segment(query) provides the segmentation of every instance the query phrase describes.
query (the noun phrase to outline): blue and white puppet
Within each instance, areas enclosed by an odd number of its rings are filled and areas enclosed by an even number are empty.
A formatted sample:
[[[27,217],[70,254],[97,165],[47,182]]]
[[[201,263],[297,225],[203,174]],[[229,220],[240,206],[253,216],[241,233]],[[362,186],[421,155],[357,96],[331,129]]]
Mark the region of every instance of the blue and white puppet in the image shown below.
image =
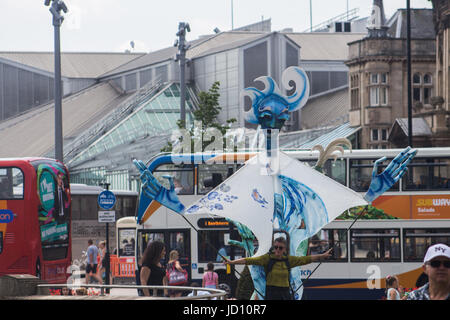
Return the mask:
[[[406,167],[417,152],[408,147],[395,158],[382,173],[378,174],[378,166],[385,158],[375,161],[370,187],[364,197],[321,173],[320,168],[322,164],[318,162],[316,170],[293,159],[278,150],[275,132],[281,128],[292,112],[304,106],[309,96],[309,83],[306,73],[298,67],[290,67],[282,74],[282,82],[286,90],[292,90],[291,82],[295,83],[295,92],[289,96],[283,95],[275,82],[269,77],[261,77],[255,80],[265,83],[265,89],[261,91],[254,88],[246,88],[243,94],[252,98],[252,107],[246,114],[246,120],[260,125],[266,132],[267,150],[258,154],[246,162],[245,166],[209,193],[185,209],[177,197],[172,184],[169,190],[161,186],[141,161],[134,161],[141,173],[142,186],[141,200],[144,205],[156,202],[182,214],[211,214],[218,215],[239,223],[238,229],[244,242],[242,243],[249,256],[258,256],[267,253],[271,247],[273,229],[280,229],[288,233],[290,238],[289,249],[291,255],[297,255],[302,242],[315,234],[328,223],[348,209],[356,206],[367,205],[397,182],[406,171]],[[250,266],[251,275],[259,299],[264,299],[265,291],[265,277],[264,268],[257,266]],[[290,270],[291,288],[301,288],[301,271],[298,267]],[[251,234],[258,240],[258,248],[255,253],[250,244],[253,240]],[[302,288],[296,292],[295,298],[300,299],[302,295]],[[140,208],[139,217],[143,215]],[[146,199],[142,201],[143,194]]]

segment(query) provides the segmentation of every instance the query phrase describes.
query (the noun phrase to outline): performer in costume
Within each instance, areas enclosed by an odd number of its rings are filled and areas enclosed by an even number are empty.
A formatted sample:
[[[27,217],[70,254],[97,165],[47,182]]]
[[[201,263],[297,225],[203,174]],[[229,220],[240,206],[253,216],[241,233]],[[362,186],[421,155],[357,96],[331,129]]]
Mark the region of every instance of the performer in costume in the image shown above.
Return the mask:
[[[170,189],[164,188],[152,175],[142,161],[133,160],[141,174],[142,185],[141,192],[141,202],[147,208],[154,200],[180,214],[195,214],[204,213],[222,216],[240,224],[239,230],[248,256],[258,257],[267,254],[272,244],[272,229],[281,229],[289,234],[289,251],[296,256],[302,242],[315,234],[325,225],[349,208],[368,204],[395,184],[404,175],[408,164],[417,152],[408,147],[395,157],[383,172],[378,175],[378,167],[386,158],[380,158],[374,164],[371,184],[364,197],[320,173],[320,162],[315,170],[286,155],[278,150],[277,134],[289,117],[289,113],[300,109],[307,101],[309,94],[309,83],[306,73],[298,67],[290,67],[282,74],[282,82],[286,90],[292,90],[291,82],[295,83],[295,93],[285,97],[271,77],[260,77],[255,80],[265,83],[265,89],[261,91],[254,88],[246,88],[243,93],[252,99],[252,107],[246,114],[246,121],[259,124],[266,134],[266,150],[248,161],[244,167],[202,198],[187,208],[180,202],[171,177],[165,176],[170,181]],[[251,266],[250,270],[259,299],[265,299],[266,277],[264,268],[260,266]],[[301,288],[300,267],[290,269],[291,287]],[[252,246],[248,244],[253,241],[252,236],[258,239],[258,252],[251,252]],[[140,208],[137,219],[139,224],[142,220],[144,210]],[[303,291],[297,291],[293,299],[300,299]]]

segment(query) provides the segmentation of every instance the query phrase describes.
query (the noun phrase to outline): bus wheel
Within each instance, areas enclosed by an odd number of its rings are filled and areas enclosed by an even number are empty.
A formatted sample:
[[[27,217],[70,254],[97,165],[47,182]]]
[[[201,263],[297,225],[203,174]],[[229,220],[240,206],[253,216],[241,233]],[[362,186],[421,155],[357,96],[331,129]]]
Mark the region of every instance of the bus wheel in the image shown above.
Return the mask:
[[[39,258],[36,262],[35,273],[36,277],[39,279],[41,279],[41,268]]]

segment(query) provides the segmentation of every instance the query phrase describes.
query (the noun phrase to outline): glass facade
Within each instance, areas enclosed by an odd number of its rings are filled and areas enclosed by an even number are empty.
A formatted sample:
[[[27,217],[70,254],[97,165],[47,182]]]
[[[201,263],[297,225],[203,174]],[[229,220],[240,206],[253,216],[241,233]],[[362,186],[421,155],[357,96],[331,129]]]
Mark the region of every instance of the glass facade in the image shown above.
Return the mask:
[[[157,136],[178,128],[177,122],[180,118],[180,93],[178,84],[173,83],[167,86],[164,90],[141,105],[131,114],[108,132],[93,143],[85,150],[72,160],[71,166],[76,166],[77,164],[101,154],[117,146],[130,144],[139,137],[150,136]],[[189,90],[187,90],[186,102],[187,120],[189,123],[189,109],[193,109],[192,99],[189,94]]]
[[[222,108],[222,112],[219,116],[219,120],[224,122],[231,118],[235,118],[239,120],[241,112],[239,105],[239,67],[238,63],[239,59],[239,49],[235,49],[204,57],[202,57],[194,60],[194,70],[195,74],[194,79],[196,84],[201,91],[208,91],[215,81],[219,81],[220,85],[219,90],[220,95],[219,104]]]

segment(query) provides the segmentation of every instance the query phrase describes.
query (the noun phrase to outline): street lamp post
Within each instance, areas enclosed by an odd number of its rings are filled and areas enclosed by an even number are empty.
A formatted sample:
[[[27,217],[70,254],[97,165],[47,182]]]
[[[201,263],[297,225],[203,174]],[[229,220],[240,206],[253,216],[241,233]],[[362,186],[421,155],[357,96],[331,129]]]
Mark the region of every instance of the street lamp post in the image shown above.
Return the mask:
[[[184,22],[179,22],[179,28],[177,33],[178,39],[176,43],[179,50],[177,56],[177,60],[179,60],[180,66],[180,119],[183,126],[186,126],[186,118],[185,101],[186,95],[185,76],[186,52],[189,47],[186,43],[185,35],[186,37],[186,32],[190,32],[190,28],[189,24]]]
[[[64,19],[64,18],[61,14],[61,9],[66,14],[68,10],[65,4],[62,0],[45,0],[45,5],[50,7],[49,11],[50,11],[53,17],[54,35],[54,84],[55,118],[55,158],[63,163],[63,141],[62,118],[62,101],[61,78],[61,68],[60,45],[60,27]]]
[[[407,6],[407,90],[408,98],[407,96],[408,124],[408,145],[413,148],[413,143],[412,112],[412,92],[411,77],[412,79],[411,70],[411,23],[410,4],[410,0],[406,0]]]

